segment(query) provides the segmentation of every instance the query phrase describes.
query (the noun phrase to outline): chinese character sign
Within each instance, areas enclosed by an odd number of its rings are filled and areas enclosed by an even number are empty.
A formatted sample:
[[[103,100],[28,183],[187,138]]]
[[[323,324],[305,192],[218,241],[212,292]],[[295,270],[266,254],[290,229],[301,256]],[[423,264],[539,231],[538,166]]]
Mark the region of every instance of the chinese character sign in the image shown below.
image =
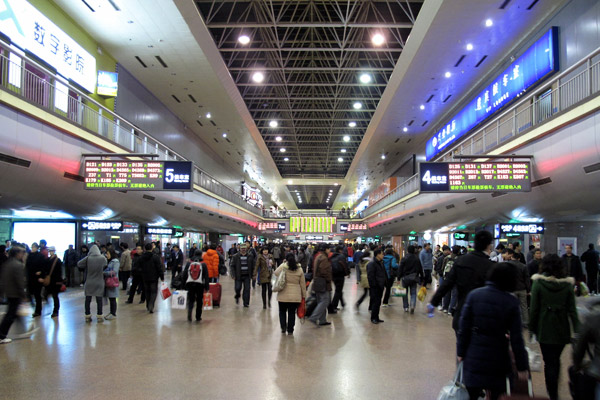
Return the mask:
[[[558,38],[557,28],[551,28],[547,33],[535,43],[521,56],[516,60],[486,88],[463,109],[455,116],[433,137],[426,143],[426,159],[430,160],[444,150],[451,144],[457,141],[476,126],[505,105],[548,76],[559,69],[558,54]]]
[[[0,5],[0,31],[9,37],[13,43],[22,48],[29,51],[55,68],[62,76],[75,82],[90,92],[94,92],[96,84],[96,59],[61,29],[25,0],[1,0]]]
[[[290,217],[290,232],[304,232],[311,233],[324,232],[329,233],[333,232],[333,226],[336,222],[336,217]]]

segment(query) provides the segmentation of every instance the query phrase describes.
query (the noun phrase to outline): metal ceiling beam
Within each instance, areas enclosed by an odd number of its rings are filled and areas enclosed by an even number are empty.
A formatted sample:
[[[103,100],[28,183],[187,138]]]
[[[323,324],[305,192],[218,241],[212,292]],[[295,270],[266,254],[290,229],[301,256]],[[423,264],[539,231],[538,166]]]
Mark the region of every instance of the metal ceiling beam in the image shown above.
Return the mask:
[[[356,112],[360,113],[371,112],[375,112],[375,109],[334,109],[336,108],[328,109],[304,109],[298,108],[300,109],[249,109],[250,112],[287,112],[291,113],[310,112],[316,112],[321,113],[328,112],[326,113],[341,112]]]
[[[335,100],[350,101],[379,101],[379,98],[367,97],[339,97],[335,98],[329,97],[304,97],[299,94],[294,94],[293,98],[289,99],[286,97],[245,97],[244,100],[249,102],[254,101],[286,101],[288,100],[300,102],[303,101],[329,101],[331,102]]]
[[[378,29],[411,29],[414,23],[408,22],[384,23],[378,22],[368,23],[346,22],[347,23],[341,22],[280,22],[276,23],[268,22],[216,22],[210,23],[206,26],[210,29],[229,29],[252,28],[361,28],[377,30]]]
[[[275,87],[296,86],[319,87],[333,87],[337,86],[344,87],[355,87],[360,85],[356,83],[334,83],[336,82],[328,83],[312,83],[308,82],[304,83],[296,83],[292,82],[288,83],[270,83],[237,83],[236,86],[248,87],[246,86],[255,87]],[[364,86],[386,87],[388,85],[384,83],[380,84],[368,84]]]
[[[317,71],[315,72],[324,71],[331,71],[352,72],[356,71],[367,72],[375,72],[380,71],[389,72],[393,72],[394,68],[386,67],[345,67],[341,68],[335,67],[287,67],[283,68],[277,67],[264,67],[259,69],[262,71],[301,71],[308,72]],[[240,71],[255,71],[258,69],[255,67],[233,67],[228,69],[235,72]]]
[[[288,118],[279,118],[276,120],[281,121],[341,121],[348,122],[349,120],[348,118],[342,119],[319,118],[308,118],[304,119],[292,118],[294,119]],[[253,120],[258,121],[269,121],[274,119],[272,118],[256,118]],[[370,122],[370,119],[361,118],[363,119],[358,118],[360,119],[351,119],[354,121],[359,121]]]
[[[286,130],[294,129],[297,130],[313,130],[317,131],[328,130],[345,130],[349,131],[353,129],[352,133],[353,132],[359,132],[362,130],[366,129],[366,127],[358,127],[353,128],[345,127],[320,127],[304,126],[288,127],[278,126],[277,130],[285,129]],[[267,135],[268,136],[280,136],[282,133],[276,133],[262,132],[263,136]],[[258,126],[259,129],[264,129],[268,131],[275,129],[268,126]]]
[[[403,48],[343,48],[335,47],[337,48],[317,47],[292,47],[270,48],[260,48],[241,47],[237,48],[220,48],[219,51],[229,53],[250,52],[254,53],[259,52],[402,52]]]

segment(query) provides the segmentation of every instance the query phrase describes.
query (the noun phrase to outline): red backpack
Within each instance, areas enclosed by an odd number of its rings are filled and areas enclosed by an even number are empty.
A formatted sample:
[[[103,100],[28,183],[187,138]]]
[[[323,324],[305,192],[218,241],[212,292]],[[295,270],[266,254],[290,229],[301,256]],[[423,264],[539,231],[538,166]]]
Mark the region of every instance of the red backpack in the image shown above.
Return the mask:
[[[192,262],[189,268],[189,273],[192,280],[197,281],[199,280],[201,275],[202,269],[202,263],[198,261],[193,261],[195,262]]]

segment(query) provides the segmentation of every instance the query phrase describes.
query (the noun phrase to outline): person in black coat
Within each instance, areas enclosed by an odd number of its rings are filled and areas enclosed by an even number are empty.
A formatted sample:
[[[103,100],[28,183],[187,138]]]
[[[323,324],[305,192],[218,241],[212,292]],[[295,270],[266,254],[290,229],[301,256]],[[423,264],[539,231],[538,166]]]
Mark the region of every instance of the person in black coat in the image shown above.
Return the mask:
[[[598,292],[598,283],[597,283],[599,267],[600,253],[594,249],[594,244],[590,243],[588,246],[588,250],[582,254],[581,259],[582,262],[585,262],[586,266],[587,278],[587,282],[589,289],[590,293],[595,294]]]
[[[479,288],[470,292],[463,306],[457,334],[457,350],[458,362],[463,361],[463,382],[467,388],[471,400],[477,400],[484,389],[491,390],[491,400],[495,400],[506,391],[506,377],[511,375],[512,365],[509,350],[509,342],[513,352],[517,369],[521,379],[527,379],[528,357],[523,338],[519,302],[510,292],[514,291],[518,268],[512,263],[498,263],[489,272],[485,287]]]
[[[337,314],[337,306],[341,303],[342,307],[345,307],[345,302],[343,298],[343,290],[345,279],[349,274],[349,270],[347,266],[347,257],[343,253],[345,247],[341,245],[337,245],[335,250],[336,252],[331,258],[333,282],[335,285],[335,292],[332,300],[328,308],[329,314]]]
[[[145,252],[140,257],[138,261],[144,284],[144,289],[146,300],[147,309],[149,313],[153,313],[155,303],[157,295],[158,285],[158,279],[164,282],[164,273],[160,256],[153,252],[153,248],[152,243],[147,243],[145,246]]]
[[[56,256],[56,250],[54,246],[48,247],[49,258],[45,262],[44,270],[38,280],[41,284],[46,276],[50,276],[49,284],[45,286],[46,292],[46,297],[53,296],[53,312],[51,317],[56,319],[59,315],[60,304],[59,295],[63,283],[62,270],[62,261]]]
[[[410,292],[410,305],[411,303],[410,311],[413,315],[416,304],[417,292],[417,283],[424,280],[424,271],[419,258],[416,253],[417,249],[413,244],[407,247],[407,255],[401,260],[398,273],[398,278],[406,289],[406,296],[403,297],[403,304],[405,313],[409,311],[409,301],[408,297]]]
[[[382,249],[376,249],[374,252],[374,258],[367,266],[367,273],[369,284],[371,300],[371,322],[374,324],[385,322],[379,318],[379,312],[383,294],[387,281],[387,274],[383,262],[384,255]]]
[[[43,285],[38,280],[42,275],[46,265],[47,260],[39,251],[39,247],[37,243],[33,243],[31,247],[31,252],[27,257],[26,263],[27,283],[28,296],[35,298],[35,310],[33,316],[34,318],[41,316],[42,308],[42,301],[41,292]]]
[[[457,258],[452,269],[447,275],[443,283],[435,293],[428,308],[437,307],[441,302],[444,296],[456,285],[458,294],[457,299],[457,306],[452,325],[454,330],[457,331],[460,318],[461,310],[468,294],[475,289],[484,286],[487,274],[494,264],[489,258],[489,254],[492,248],[492,242],[493,238],[491,233],[487,231],[478,231],[475,236],[475,250]]]
[[[200,249],[196,249],[193,258],[187,262],[186,266],[182,274],[182,280],[188,293],[187,294],[187,299],[188,321],[192,321],[192,314],[195,301],[196,303],[196,321],[202,321],[203,301],[204,292],[209,291],[209,281],[208,268],[206,264],[202,262],[202,257],[203,253]],[[193,276],[190,272],[190,268],[191,264],[196,262],[201,264],[201,270],[199,276]]]
[[[255,265],[255,257],[248,249],[248,244],[243,244],[240,249],[240,252],[234,255],[231,262],[231,274],[235,281],[235,296],[236,304],[240,303],[238,298],[243,297],[243,304],[245,308],[249,307],[250,299],[250,284],[252,272]],[[240,296],[242,289],[243,286],[243,296]]]

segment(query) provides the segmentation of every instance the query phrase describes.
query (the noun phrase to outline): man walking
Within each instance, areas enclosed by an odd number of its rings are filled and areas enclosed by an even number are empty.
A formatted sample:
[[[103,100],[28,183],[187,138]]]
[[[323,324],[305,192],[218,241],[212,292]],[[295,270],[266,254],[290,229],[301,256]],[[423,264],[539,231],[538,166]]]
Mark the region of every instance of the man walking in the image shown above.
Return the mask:
[[[146,303],[147,309],[150,314],[154,313],[154,308],[157,295],[158,285],[158,280],[164,281],[164,273],[160,257],[153,252],[152,243],[147,243],[144,248],[146,249],[138,261],[140,265],[144,284],[144,290],[146,298]]]
[[[376,249],[374,252],[374,258],[367,266],[367,273],[370,290],[371,304],[371,323],[377,324],[385,322],[379,318],[379,314],[383,293],[387,283],[387,274],[383,262],[384,255],[382,249]]]
[[[318,254],[314,262],[312,289],[315,293],[317,300],[317,305],[309,319],[313,323],[318,326],[332,325],[326,319],[327,309],[331,301],[332,281],[332,268],[330,260],[331,250],[328,245],[320,245]]]
[[[9,330],[17,316],[17,310],[21,302],[27,301],[25,290],[25,281],[23,260],[25,256],[25,248],[17,244],[10,247],[8,260],[2,266],[2,272],[1,281],[4,294],[7,299],[8,309],[0,325],[0,344],[6,344],[12,342],[7,336]]]
[[[78,258],[77,253],[74,248],[73,245],[69,245],[67,250],[65,250],[63,257],[63,264],[65,269],[64,274],[66,278],[66,286],[71,287],[73,286],[73,280],[74,270],[77,266]]]
[[[248,245],[243,243],[240,248],[240,252],[234,255],[231,264],[231,272],[235,281],[235,298],[236,304],[239,304],[240,295],[243,287],[243,306],[248,309],[250,301],[250,282],[252,271],[255,265],[255,258],[252,254],[248,252]]]
[[[600,253],[594,249],[594,244],[590,243],[587,250],[582,254],[581,259],[582,262],[585,262],[587,275],[587,283],[591,294],[598,294],[598,287],[597,280],[598,276],[599,266]]]
[[[426,286],[432,283],[433,258],[433,255],[430,243],[425,243],[423,250],[419,254],[419,258],[425,275],[424,278],[423,286]]]

